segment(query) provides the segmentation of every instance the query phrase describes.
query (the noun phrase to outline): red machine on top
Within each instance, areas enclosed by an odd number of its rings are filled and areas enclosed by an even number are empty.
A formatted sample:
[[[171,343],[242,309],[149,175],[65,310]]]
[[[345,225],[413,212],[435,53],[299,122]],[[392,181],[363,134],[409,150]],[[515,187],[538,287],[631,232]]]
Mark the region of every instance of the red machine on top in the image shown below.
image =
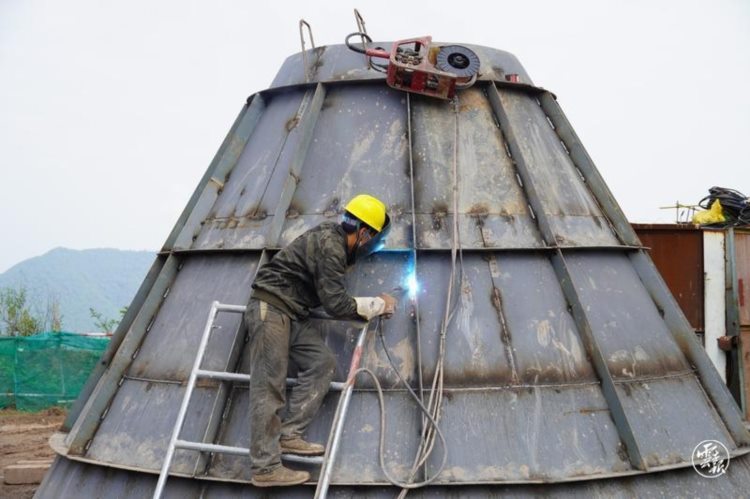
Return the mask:
[[[476,80],[480,65],[479,57],[468,48],[459,45],[433,46],[431,36],[402,40],[394,43],[390,52],[380,48],[363,48],[349,43],[350,37],[359,36],[371,43],[369,36],[363,33],[353,33],[346,37],[346,45],[353,50],[374,58],[381,58],[390,60],[387,66],[371,62],[374,69],[386,72],[386,82],[393,88],[444,99],[452,99],[457,89],[470,87]]]

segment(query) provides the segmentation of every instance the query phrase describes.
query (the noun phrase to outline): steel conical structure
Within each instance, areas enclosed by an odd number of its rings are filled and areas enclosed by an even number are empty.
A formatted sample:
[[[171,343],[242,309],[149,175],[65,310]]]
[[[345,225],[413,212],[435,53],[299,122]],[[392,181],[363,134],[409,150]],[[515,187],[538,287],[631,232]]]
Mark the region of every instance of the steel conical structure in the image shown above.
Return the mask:
[[[423,418],[398,377],[428,396],[436,369],[442,369],[440,424],[447,443],[447,465],[441,469],[439,442],[415,479],[439,475],[430,486],[410,493],[419,496],[520,496],[541,494],[640,496],[670,491],[678,495],[738,495],[750,482],[750,436],[735,403],[552,94],[535,85],[515,57],[504,51],[469,45],[481,61],[481,75],[471,88],[460,90],[451,102],[389,89],[382,74],[369,69],[365,57],[336,44],[287,58],[271,87],[250,97],[166,242],[70,418],[66,432],[54,441],[59,455],[36,496],[140,497],[152,493],[211,302],[246,304],[256,269],[277,250],[319,222],[339,220],[345,202],[360,191],[373,194],[388,204],[394,225],[383,251],[356,265],[347,278],[352,295],[368,296],[396,288],[408,288],[395,315],[384,324],[384,338],[398,375],[375,336],[367,345],[364,362],[382,381],[386,411],[385,460],[391,472],[405,480],[418,449]],[[332,494],[392,497],[398,489],[389,484],[378,463],[378,399],[369,380],[362,379],[355,390],[333,479]],[[176,455],[165,494],[176,497],[251,496],[307,497],[314,490],[308,485],[262,493],[250,485],[249,458],[180,450]],[[184,439],[248,447],[249,431],[247,386],[206,380],[196,388],[183,432]],[[204,367],[250,373],[244,329],[237,315],[219,315]],[[725,475],[715,480],[703,479],[693,468],[695,446],[707,439],[724,443],[733,458]],[[357,325],[322,320],[320,325],[339,361],[339,379],[345,375]],[[338,394],[331,393],[307,435],[313,440],[326,441]]]

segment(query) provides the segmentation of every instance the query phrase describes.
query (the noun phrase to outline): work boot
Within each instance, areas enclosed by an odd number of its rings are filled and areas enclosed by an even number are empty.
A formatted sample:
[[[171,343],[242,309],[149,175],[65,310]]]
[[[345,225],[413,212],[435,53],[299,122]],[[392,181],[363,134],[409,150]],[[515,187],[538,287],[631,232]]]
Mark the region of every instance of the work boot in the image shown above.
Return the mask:
[[[253,474],[251,481],[254,486],[259,487],[290,486],[302,484],[310,479],[310,474],[305,471],[298,471],[287,468],[283,466],[279,466],[270,472]]]
[[[293,436],[286,438],[281,437],[280,442],[281,450],[282,454],[285,453],[306,456],[316,456],[323,455],[325,451],[324,446],[316,443],[310,443],[306,441],[299,436]]]

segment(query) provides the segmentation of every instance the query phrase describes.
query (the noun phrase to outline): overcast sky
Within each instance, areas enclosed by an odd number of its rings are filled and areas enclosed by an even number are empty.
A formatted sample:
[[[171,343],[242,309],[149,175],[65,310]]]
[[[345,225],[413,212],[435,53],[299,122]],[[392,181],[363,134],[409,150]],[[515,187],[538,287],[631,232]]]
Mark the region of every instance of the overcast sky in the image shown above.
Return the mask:
[[[248,0],[194,1],[177,0],[69,1],[0,0],[0,273],[20,261],[60,246],[79,249],[101,247],[159,250],[248,95],[267,87],[286,57],[300,50],[297,21],[304,17],[312,26],[316,45],[342,43],[345,35],[356,30],[352,9],[358,6],[374,39],[392,40],[430,34],[436,41],[472,43],[514,52],[536,83],[556,93],[565,112],[631,222],[674,221],[674,212],[658,208],[679,202],[696,203],[713,184],[750,191],[750,0],[664,1],[517,1],[470,2],[296,1],[257,2]]]

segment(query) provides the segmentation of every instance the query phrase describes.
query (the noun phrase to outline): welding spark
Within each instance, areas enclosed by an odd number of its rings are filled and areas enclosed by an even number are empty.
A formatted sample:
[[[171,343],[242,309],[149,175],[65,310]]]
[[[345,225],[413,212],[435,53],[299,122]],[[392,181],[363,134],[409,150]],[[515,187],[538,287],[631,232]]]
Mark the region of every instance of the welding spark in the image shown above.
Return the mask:
[[[416,276],[415,272],[411,272],[406,276],[405,286],[408,291],[409,297],[413,299],[416,298],[417,293],[419,290],[419,285]]]

